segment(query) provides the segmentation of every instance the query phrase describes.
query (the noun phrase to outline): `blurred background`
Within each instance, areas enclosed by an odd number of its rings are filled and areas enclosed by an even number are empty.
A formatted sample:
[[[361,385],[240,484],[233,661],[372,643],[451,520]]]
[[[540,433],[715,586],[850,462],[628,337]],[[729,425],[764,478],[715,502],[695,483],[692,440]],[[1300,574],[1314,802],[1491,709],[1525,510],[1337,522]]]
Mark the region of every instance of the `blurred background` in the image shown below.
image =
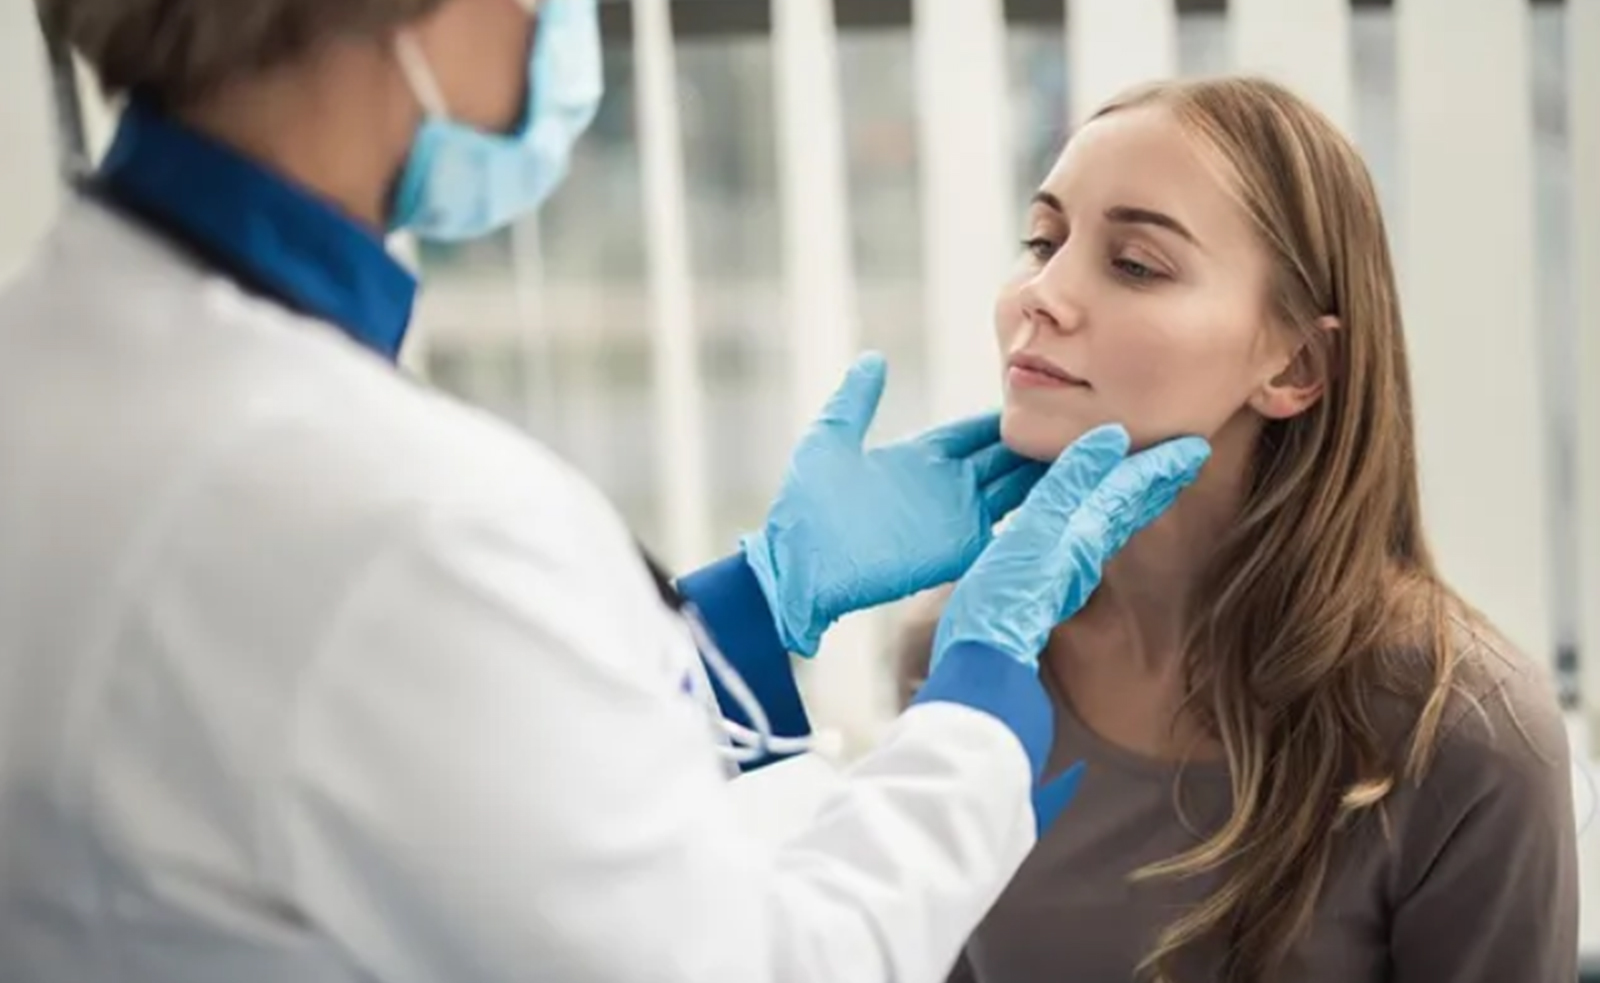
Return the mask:
[[[1571,712],[1575,747],[1588,754],[1587,709],[1600,704],[1600,407],[1592,381],[1600,371],[1600,0],[1394,0],[611,0],[603,0],[608,97],[563,189],[537,219],[487,241],[449,250],[398,242],[427,284],[408,364],[435,384],[522,426],[589,473],[645,541],[681,570],[725,553],[764,515],[793,439],[860,348],[885,350],[893,372],[876,436],[887,440],[995,402],[999,382],[987,311],[997,282],[1014,257],[1024,204],[1079,118],[1125,85],[1147,78],[1247,70],[1274,75],[1314,100],[1359,142],[1381,189],[1400,266],[1415,371],[1429,523],[1447,574],[1522,646],[1549,659]],[[0,276],[23,255],[62,198],[59,93],[76,89],[91,155],[102,146],[114,116],[80,75],[50,69],[26,0],[0,0],[0,156]],[[802,673],[816,719],[852,749],[865,744],[894,710],[889,641],[899,611],[856,617]],[[1575,784],[1586,849],[1595,794],[1586,769]],[[1600,949],[1600,910],[1587,904],[1584,937]]]

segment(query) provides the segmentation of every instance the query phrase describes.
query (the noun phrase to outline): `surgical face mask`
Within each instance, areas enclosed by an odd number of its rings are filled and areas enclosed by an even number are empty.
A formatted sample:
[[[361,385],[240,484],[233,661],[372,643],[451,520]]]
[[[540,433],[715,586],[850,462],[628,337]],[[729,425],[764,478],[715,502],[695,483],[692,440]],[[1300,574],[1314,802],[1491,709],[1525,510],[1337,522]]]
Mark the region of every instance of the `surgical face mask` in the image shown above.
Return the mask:
[[[491,134],[451,119],[436,77],[412,34],[402,34],[396,38],[396,52],[402,71],[425,114],[399,182],[390,229],[410,231],[422,239],[456,242],[485,236],[538,209],[566,175],[573,146],[593,120],[603,93],[602,60],[596,0],[546,0],[538,6],[536,32],[530,55],[524,116],[514,133]],[[532,12],[535,0],[515,0]]]

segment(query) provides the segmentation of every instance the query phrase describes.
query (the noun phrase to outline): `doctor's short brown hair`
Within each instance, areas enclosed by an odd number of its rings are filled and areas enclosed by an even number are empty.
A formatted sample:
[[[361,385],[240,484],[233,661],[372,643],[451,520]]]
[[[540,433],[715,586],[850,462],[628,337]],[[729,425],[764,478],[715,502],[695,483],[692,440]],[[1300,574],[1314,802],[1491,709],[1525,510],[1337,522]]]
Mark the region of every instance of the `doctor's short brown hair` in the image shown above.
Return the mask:
[[[94,69],[102,87],[110,97],[134,91],[166,104],[180,104],[202,96],[237,75],[270,69],[299,57],[320,43],[341,36],[374,35],[432,11],[448,0],[35,0],[42,26],[47,35],[69,46]]]

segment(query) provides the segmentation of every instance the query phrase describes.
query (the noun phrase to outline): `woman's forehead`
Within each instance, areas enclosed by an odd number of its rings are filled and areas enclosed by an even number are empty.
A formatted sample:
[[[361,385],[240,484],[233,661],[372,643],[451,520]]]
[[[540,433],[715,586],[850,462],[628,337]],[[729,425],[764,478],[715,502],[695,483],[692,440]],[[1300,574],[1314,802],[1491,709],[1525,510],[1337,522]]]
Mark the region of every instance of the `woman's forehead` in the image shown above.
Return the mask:
[[[1250,234],[1250,226],[1218,160],[1163,106],[1144,106],[1117,111],[1087,123],[1072,137],[1042,187],[1064,203],[1071,213],[1081,208],[1096,212],[1112,206],[1135,206],[1169,213],[1203,236],[1208,231],[1212,237]]]

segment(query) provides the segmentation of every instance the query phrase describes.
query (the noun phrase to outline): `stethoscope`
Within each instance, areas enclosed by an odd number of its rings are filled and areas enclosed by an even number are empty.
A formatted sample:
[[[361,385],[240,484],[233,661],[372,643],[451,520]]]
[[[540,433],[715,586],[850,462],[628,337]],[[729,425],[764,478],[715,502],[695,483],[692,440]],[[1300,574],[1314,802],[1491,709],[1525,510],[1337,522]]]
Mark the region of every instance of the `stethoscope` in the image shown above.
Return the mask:
[[[649,571],[663,603],[684,622],[698,651],[708,668],[751,725],[747,726],[718,715],[720,723],[729,743],[719,747],[719,753],[734,764],[748,764],[770,756],[784,756],[804,753],[815,748],[815,741],[810,737],[783,737],[774,734],[764,709],[739,672],[727,659],[705,626],[697,610],[682,596],[665,570],[643,546],[638,545],[638,552]]]

